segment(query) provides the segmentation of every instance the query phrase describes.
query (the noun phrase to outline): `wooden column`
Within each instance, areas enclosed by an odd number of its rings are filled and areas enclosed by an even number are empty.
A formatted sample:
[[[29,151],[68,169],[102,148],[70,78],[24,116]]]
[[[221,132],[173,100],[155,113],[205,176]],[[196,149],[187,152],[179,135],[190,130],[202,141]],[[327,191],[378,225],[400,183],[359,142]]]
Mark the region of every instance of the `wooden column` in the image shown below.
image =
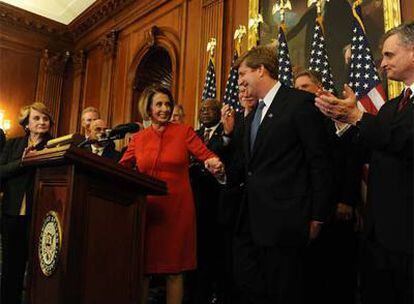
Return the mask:
[[[113,80],[116,62],[117,46],[117,42],[119,34],[119,31],[115,30],[111,30],[110,32],[106,34],[104,38],[100,41],[99,46],[103,49],[105,57],[102,68],[102,83],[100,91],[101,91],[100,95],[102,98],[100,105],[101,116],[107,123],[109,127],[112,123],[113,105],[113,86],[114,82]]]
[[[86,65],[86,53],[84,50],[80,50],[72,56],[74,72],[73,89],[73,97],[72,101],[70,126],[69,128],[70,132],[80,132],[80,115],[82,110],[83,104],[82,104],[84,88],[84,81]]]
[[[36,93],[36,100],[44,103],[51,111],[52,116],[57,123],[58,121],[60,112],[63,83],[63,78],[67,62],[70,56],[68,51],[57,53],[53,53],[45,49],[40,64],[39,75]],[[56,123],[52,129],[52,135],[57,133],[58,124]]]
[[[201,93],[203,89],[208,61],[209,55],[206,49],[208,41],[212,38],[216,38],[215,59],[216,82],[217,88],[217,98],[221,100],[221,84],[222,80],[221,78],[222,72],[221,74],[223,55],[223,34],[224,0],[203,0],[202,5],[202,22],[200,38],[201,47],[200,48],[201,52],[200,57],[202,61],[200,65],[201,69],[199,72],[199,81],[196,99],[197,100],[196,107],[195,123],[197,126],[198,120],[198,106],[201,99]]]

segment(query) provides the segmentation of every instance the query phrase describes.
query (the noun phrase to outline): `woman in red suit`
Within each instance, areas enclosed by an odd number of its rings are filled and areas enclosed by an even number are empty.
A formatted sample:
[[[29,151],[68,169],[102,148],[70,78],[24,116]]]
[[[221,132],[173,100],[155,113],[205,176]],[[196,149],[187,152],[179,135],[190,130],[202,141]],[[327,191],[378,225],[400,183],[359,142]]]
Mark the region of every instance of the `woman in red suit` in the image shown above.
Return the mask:
[[[167,182],[168,194],[164,196],[148,196],[147,203],[144,268],[145,275],[143,292],[144,304],[147,296],[150,275],[161,274],[166,276],[166,295],[168,304],[178,304],[182,302],[183,292],[183,278],[182,273],[196,268],[196,228],[194,204],[189,179],[189,158],[190,154],[205,162],[206,167],[214,174],[220,174],[223,169],[223,165],[214,153],[208,150],[190,126],[183,124],[175,124],[169,122],[174,106],[173,98],[169,90],[161,87],[151,87],[145,90],[141,111],[144,117],[147,116],[151,119],[152,125],[134,135],[120,163],[125,166],[131,167],[136,166],[139,171]]]

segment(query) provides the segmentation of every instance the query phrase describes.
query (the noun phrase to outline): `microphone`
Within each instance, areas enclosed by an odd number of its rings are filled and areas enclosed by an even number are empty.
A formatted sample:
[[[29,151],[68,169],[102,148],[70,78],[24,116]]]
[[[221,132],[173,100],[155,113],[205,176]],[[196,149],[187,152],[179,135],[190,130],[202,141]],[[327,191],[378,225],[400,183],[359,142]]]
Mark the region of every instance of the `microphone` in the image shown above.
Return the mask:
[[[98,142],[98,140],[89,139],[85,139],[77,145],[77,147],[82,148],[88,145],[90,145]]]
[[[114,140],[121,139],[125,137],[126,133],[134,133],[139,131],[140,130],[140,126],[138,124],[134,123],[126,123],[128,124],[123,124],[119,125],[112,129],[106,129],[104,134],[102,134],[102,137],[98,139],[86,139],[77,146],[81,148],[87,145],[98,143],[101,144],[107,144],[112,141]]]
[[[126,123],[128,124],[123,124],[119,125],[114,128],[110,130],[107,130],[107,138],[112,140],[116,139],[120,139],[125,137],[126,133],[134,133],[139,131],[140,130],[140,126],[138,124],[134,123]]]

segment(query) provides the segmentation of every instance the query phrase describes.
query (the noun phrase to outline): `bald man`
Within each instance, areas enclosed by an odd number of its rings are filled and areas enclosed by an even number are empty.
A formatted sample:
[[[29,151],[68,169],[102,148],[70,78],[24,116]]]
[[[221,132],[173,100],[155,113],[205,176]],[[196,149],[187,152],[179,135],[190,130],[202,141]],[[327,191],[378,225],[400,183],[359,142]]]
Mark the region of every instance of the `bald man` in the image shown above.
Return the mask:
[[[99,140],[105,137],[105,132],[107,128],[106,122],[102,119],[97,119],[92,121],[90,127],[90,131],[89,140],[91,144],[85,147],[94,154],[107,158],[111,159],[118,163],[121,157],[121,153],[115,149],[113,141],[108,141],[100,142]]]

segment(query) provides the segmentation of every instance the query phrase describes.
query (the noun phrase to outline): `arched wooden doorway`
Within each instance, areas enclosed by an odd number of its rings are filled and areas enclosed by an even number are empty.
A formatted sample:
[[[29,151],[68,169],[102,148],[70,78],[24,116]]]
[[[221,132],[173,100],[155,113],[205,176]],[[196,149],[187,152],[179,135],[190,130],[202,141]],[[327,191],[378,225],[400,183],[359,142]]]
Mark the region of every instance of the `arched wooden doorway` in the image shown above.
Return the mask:
[[[142,121],[142,118],[138,110],[138,104],[143,90],[147,87],[154,84],[158,84],[171,89],[173,84],[172,73],[172,60],[167,50],[160,46],[155,45],[148,49],[148,50],[140,62],[136,70],[133,87],[132,117],[133,121]]]

